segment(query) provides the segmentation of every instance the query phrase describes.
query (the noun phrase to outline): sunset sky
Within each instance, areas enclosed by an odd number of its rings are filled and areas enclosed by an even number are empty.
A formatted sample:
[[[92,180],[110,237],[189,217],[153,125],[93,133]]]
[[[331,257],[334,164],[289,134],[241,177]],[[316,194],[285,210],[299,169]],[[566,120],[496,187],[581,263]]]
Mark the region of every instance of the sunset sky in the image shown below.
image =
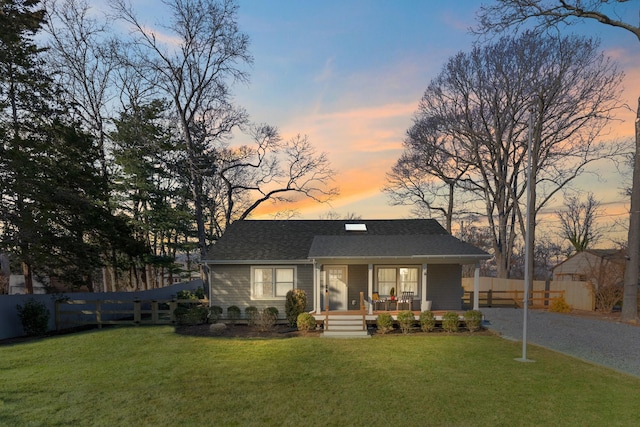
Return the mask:
[[[475,25],[475,15],[481,2],[470,0],[442,1],[405,0],[397,1],[373,0],[334,0],[312,1],[290,0],[239,0],[239,26],[251,39],[251,52],[254,57],[250,84],[235,86],[236,102],[247,109],[253,122],[270,124],[279,128],[284,138],[306,134],[318,150],[327,153],[336,172],[335,180],[342,194],[330,206],[305,203],[297,207],[300,219],[313,219],[332,211],[339,215],[355,214],[365,218],[405,218],[410,216],[409,207],[389,207],[387,197],[379,191],[385,183],[385,176],[401,153],[401,144],[419,100],[430,81],[442,68],[448,58],[460,51],[469,51],[475,38],[468,29]],[[611,135],[629,138],[633,136],[636,101],[640,91],[640,42],[628,32],[592,23],[572,26],[572,30],[579,34],[596,36],[602,39],[602,48],[619,63],[625,74],[625,98],[632,109],[620,112]],[[594,191],[603,204],[607,221],[626,220],[624,200],[619,191],[623,184],[617,171],[609,164],[596,171],[604,181],[586,176],[581,183],[586,191]],[[135,9],[148,16],[151,24],[163,14],[156,0],[133,0]],[[638,16],[638,3],[632,2],[619,12],[625,16]],[[270,218],[275,213],[270,209],[262,209],[260,218]]]

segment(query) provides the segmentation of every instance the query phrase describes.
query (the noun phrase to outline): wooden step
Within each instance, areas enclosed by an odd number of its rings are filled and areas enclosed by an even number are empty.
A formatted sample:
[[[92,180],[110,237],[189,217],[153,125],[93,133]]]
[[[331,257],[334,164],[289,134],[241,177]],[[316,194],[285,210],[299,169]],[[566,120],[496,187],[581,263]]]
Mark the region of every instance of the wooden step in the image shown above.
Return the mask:
[[[366,328],[366,324],[363,320],[363,315],[358,315],[339,314],[328,316],[325,330],[322,336],[324,337],[343,338],[365,338],[370,337]]]

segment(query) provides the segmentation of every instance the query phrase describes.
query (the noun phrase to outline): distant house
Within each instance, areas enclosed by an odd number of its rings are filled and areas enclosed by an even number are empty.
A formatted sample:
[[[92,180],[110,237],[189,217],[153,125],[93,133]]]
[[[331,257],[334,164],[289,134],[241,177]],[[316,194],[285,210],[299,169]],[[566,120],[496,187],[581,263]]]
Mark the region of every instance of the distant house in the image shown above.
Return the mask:
[[[557,265],[552,270],[554,281],[588,281],[597,286],[604,285],[609,285],[622,284],[624,280],[624,274],[626,259],[626,252],[619,249],[589,249],[572,255],[568,259]]]
[[[286,293],[293,288],[306,291],[308,302],[307,310],[317,314],[333,312],[360,313],[364,312],[373,315],[375,310],[398,310],[400,306],[392,304],[375,305],[376,298],[390,300],[392,288],[398,298],[405,292],[411,297],[406,307],[416,311],[425,309],[430,301],[432,310],[461,310],[463,290],[461,280],[462,265],[471,264],[490,258],[489,254],[452,236],[437,221],[428,219],[412,220],[269,220],[262,221],[246,220],[232,223],[218,242],[211,248],[203,261],[210,270],[210,303],[225,308],[234,305],[242,309],[252,305],[260,309],[272,306],[284,313]]]

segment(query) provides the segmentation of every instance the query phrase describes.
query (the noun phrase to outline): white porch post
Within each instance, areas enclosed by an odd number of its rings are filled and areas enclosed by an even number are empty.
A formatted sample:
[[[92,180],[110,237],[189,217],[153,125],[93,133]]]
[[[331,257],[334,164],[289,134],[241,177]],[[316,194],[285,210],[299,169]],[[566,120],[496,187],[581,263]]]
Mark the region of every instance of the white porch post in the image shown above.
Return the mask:
[[[474,277],[474,284],[473,305],[473,310],[479,310],[479,281],[480,267],[480,263],[476,262],[475,266]]]
[[[368,312],[369,314],[373,314],[373,305],[371,301],[371,298],[373,294],[373,264],[368,264],[368,287],[369,303]]]
[[[320,276],[321,274],[321,269],[322,265],[316,263],[314,273],[314,292],[315,294],[314,299],[315,313],[320,314],[322,310],[321,305],[321,293],[322,293]]]
[[[421,311],[424,311],[431,308],[427,308],[427,265],[425,262],[422,266],[421,290],[421,296],[422,294],[421,303]]]

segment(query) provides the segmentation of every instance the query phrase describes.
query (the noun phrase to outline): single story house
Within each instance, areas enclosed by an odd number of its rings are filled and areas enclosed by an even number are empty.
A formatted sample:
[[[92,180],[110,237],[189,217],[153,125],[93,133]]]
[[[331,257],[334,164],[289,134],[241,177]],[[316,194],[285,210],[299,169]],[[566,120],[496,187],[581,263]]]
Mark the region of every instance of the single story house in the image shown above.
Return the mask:
[[[432,310],[461,310],[463,290],[461,283],[462,265],[476,264],[476,290],[478,289],[479,261],[490,258],[489,254],[452,236],[437,221],[429,219],[400,219],[396,220],[245,220],[232,223],[203,260],[209,270],[210,303],[225,308],[234,305],[243,310],[250,305],[262,309],[272,306],[284,313],[286,293],[293,288],[306,291],[308,302],[307,310],[317,316],[330,313],[364,313],[371,317],[377,309],[398,310],[398,305],[378,303],[390,299],[392,288],[397,297],[410,296],[408,306],[415,311],[424,310],[430,305]]]

